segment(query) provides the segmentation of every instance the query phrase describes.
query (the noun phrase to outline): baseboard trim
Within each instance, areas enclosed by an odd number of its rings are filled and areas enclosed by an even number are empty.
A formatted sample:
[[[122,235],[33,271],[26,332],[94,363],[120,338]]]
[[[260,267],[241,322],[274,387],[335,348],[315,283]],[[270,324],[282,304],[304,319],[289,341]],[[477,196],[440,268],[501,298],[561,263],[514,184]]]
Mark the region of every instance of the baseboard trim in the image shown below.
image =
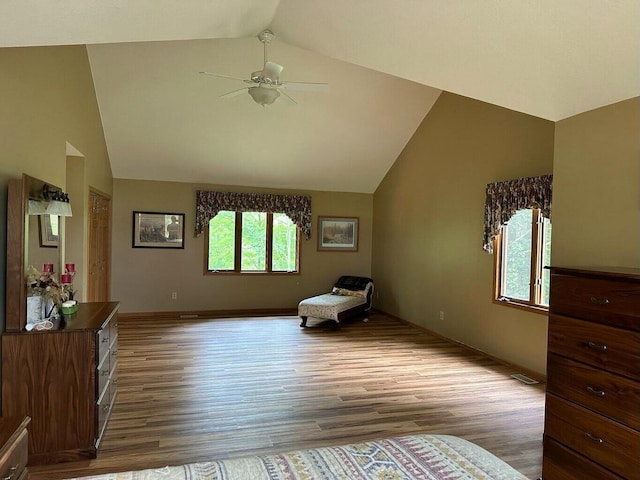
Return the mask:
[[[415,327],[435,337],[463,348],[475,354],[481,355],[503,365],[513,369],[541,383],[546,383],[546,375],[540,373],[519,365],[512,363],[483,351],[424,327],[397,316],[375,308],[374,311],[381,314],[397,320]]]
[[[118,313],[118,319],[126,321],[139,320],[177,319],[178,320],[201,319],[251,317],[272,316],[297,316],[297,308],[274,308],[272,309],[248,309],[226,310],[169,311],[159,312],[138,312]]]

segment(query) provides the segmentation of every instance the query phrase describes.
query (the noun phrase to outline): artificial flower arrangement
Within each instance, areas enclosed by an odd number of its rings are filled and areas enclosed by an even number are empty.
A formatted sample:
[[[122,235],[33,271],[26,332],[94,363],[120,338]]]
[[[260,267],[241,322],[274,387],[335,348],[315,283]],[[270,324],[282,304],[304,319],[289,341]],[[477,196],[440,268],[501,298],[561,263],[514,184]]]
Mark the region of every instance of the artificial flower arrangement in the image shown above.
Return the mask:
[[[38,296],[42,297],[44,307],[43,314],[44,318],[48,318],[57,311],[60,312],[63,303],[73,299],[74,292],[71,283],[62,283],[57,280],[55,276],[52,268],[45,269],[41,272],[34,267],[30,266],[26,276],[27,296]],[[46,267],[52,264],[45,264]],[[68,277],[68,275],[63,275],[63,277]]]

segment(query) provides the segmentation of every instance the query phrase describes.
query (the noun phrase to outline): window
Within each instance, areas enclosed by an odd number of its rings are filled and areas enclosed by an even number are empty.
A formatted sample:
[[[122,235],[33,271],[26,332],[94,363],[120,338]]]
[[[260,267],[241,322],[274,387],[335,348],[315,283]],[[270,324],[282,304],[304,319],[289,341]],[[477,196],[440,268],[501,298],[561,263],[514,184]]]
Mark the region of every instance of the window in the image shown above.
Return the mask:
[[[501,229],[495,240],[494,252],[495,256],[495,281],[494,298],[497,302],[519,307],[541,311],[548,311],[549,299],[549,271],[543,267],[549,266],[551,251],[551,236],[552,230],[550,220],[542,216],[540,210],[534,209],[523,209],[517,211]]]
[[[299,230],[289,217],[282,213],[246,212],[220,211],[209,223],[207,249],[206,272],[211,273],[297,273],[299,269]]]

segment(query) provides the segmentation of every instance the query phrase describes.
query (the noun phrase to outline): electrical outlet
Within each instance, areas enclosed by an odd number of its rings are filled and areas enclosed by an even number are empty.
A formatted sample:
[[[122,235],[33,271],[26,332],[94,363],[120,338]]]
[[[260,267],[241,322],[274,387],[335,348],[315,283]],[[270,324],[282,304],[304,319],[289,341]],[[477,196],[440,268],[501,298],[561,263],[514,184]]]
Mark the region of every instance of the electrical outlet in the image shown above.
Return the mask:
[[[439,313],[439,318],[440,320],[444,320],[444,311],[441,310]]]
[[[171,299],[173,300],[177,300],[177,292],[172,292],[171,295]]]

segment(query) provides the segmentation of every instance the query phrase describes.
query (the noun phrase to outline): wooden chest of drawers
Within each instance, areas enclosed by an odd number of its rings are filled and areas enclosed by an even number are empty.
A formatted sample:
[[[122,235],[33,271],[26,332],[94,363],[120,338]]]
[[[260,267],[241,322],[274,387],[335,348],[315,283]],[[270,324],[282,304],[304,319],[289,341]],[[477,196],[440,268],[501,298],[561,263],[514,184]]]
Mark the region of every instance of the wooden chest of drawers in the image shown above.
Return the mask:
[[[74,461],[95,457],[115,400],[117,386],[117,302],[97,302],[93,303],[81,303],[78,313],[58,329],[35,332],[5,332],[2,336],[2,399],[3,415],[32,418],[29,429],[29,465]]]
[[[26,428],[29,422],[30,418],[8,417],[2,417],[0,420],[0,478],[11,480],[26,480],[28,475],[26,467],[28,456],[28,436]]]
[[[596,479],[640,479],[640,269],[579,269],[551,267],[551,286],[548,342],[547,387],[543,465],[543,480]]]

